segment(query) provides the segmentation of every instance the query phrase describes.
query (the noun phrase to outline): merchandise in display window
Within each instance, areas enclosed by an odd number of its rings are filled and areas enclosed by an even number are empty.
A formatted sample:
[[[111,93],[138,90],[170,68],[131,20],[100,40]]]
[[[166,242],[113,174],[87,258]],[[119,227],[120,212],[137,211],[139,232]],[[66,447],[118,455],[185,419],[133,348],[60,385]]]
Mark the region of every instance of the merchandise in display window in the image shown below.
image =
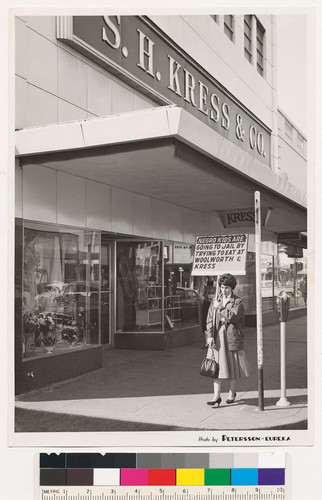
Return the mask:
[[[200,283],[191,276],[192,266],[195,246],[177,242],[172,243],[168,243],[165,261],[165,286],[169,296],[166,300],[167,315],[175,325],[182,327],[196,325],[201,323],[201,315],[202,299],[200,295]]]
[[[23,271],[23,358],[37,357],[50,353],[72,348],[79,348],[89,344],[98,344],[99,340],[100,254],[100,232],[45,227],[35,224],[26,224],[24,228]]]
[[[163,308],[162,299],[163,295],[162,290],[162,263],[161,254],[162,242],[119,242],[117,248],[117,331],[136,331],[142,328],[151,328],[155,331],[162,331],[162,320]]]
[[[166,244],[156,241],[146,241],[144,242],[118,242],[117,255],[117,332],[162,332],[169,329],[186,327],[200,324],[201,316],[201,301],[198,291],[193,289],[193,282],[191,275],[194,246],[167,242]]]

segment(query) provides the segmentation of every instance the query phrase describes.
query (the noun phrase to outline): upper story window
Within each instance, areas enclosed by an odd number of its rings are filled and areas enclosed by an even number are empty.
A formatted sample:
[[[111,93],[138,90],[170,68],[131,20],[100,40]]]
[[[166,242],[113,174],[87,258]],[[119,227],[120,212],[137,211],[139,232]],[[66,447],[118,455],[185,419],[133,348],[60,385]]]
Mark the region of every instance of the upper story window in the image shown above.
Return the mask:
[[[298,132],[297,133],[297,146],[302,152],[304,149],[304,139],[302,135]]]
[[[292,132],[293,126],[285,117],[285,134],[290,138],[292,138]]]
[[[252,15],[245,15],[244,18],[244,53],[246,58],[251,62],[252,60]]]
[[[224,15],[224,31],[226,35],[231,39],[229,40],[233,40],[234,34],[234,16],[232,15]]]
[[[244,55],[248,61],[256,66],[258,73],[262,76],[264,76],[265,68],[264,69],[265,49],[265,29],[259,21],[256,16],[252,15],[244,15]]]
[[[219,16],[217,15],[212,15],[210,16],[218,25],[219,21]]]
[[[257,70],[263,77],[264,71],[264,44],[265,30],[261,24],[257,19],[256,21],[256,33],[257,55]]]

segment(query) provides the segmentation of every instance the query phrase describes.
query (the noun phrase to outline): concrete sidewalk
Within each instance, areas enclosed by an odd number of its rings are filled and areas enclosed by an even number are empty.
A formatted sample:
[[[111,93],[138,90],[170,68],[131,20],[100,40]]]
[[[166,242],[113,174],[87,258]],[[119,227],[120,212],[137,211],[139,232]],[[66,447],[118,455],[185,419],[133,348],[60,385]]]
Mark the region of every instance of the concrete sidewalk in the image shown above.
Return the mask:
[[[59,414],[78,415],[94,418],[108,419],[125,423],[148,423],[154,425],[159,429],[160,425],[176,427],[182,429],[233,430],[279,429],[292,428],[307,429],[307,415],[306,316],[287,322],[287,396],[291,406],[285,408],[277,407],[276,403],[280,396],[279,355],[279,325],[271,325],[264,328],[264,413],[258,410],[256,351],[256,329],[248,328],[245,333],[246,353],[252,369],[251,378],[240,380],[236,401],[233,405],[226,405],[228,385],[223,382],[222,405],[218,408],[209,407],[206,403],[211,398],[212,380],[199,375],[199,367],[205,351],[201,349],[201,343],[169,350],[156,352],[123,350],[105,351],[103,355],[103,369],[17,397],[16,408]]]

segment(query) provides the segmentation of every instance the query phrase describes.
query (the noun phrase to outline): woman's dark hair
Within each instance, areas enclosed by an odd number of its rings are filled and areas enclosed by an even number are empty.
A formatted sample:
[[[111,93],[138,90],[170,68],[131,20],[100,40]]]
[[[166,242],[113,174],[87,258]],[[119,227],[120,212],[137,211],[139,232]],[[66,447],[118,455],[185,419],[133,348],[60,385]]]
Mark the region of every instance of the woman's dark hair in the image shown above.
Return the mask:
[[[235,277],[232,275],[228,273],[221,275],[219,279],[219,286],[223,286],[222,285],[231,287],[233,289],[235,288],[237,283]]]

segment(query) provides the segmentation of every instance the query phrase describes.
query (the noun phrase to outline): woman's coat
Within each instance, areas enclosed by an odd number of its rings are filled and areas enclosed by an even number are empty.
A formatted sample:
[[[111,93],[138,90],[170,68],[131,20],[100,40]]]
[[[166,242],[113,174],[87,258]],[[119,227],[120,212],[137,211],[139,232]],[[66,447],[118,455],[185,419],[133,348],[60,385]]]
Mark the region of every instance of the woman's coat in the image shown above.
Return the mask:
[[[232,294],[225,306],[223,304],[223,298],[222,294],[218,299],[219,304],[217,308],[214,307],[215,298],[213,299],[209,307],[207,319],[206,335],[206,339],[213,338],[216,346],[216,339],[220,327],[224,325],[226,330],[228,350],[233,351],[244,350],[244,335],[242,327],[244,315],[244,309],[242,299]]]

